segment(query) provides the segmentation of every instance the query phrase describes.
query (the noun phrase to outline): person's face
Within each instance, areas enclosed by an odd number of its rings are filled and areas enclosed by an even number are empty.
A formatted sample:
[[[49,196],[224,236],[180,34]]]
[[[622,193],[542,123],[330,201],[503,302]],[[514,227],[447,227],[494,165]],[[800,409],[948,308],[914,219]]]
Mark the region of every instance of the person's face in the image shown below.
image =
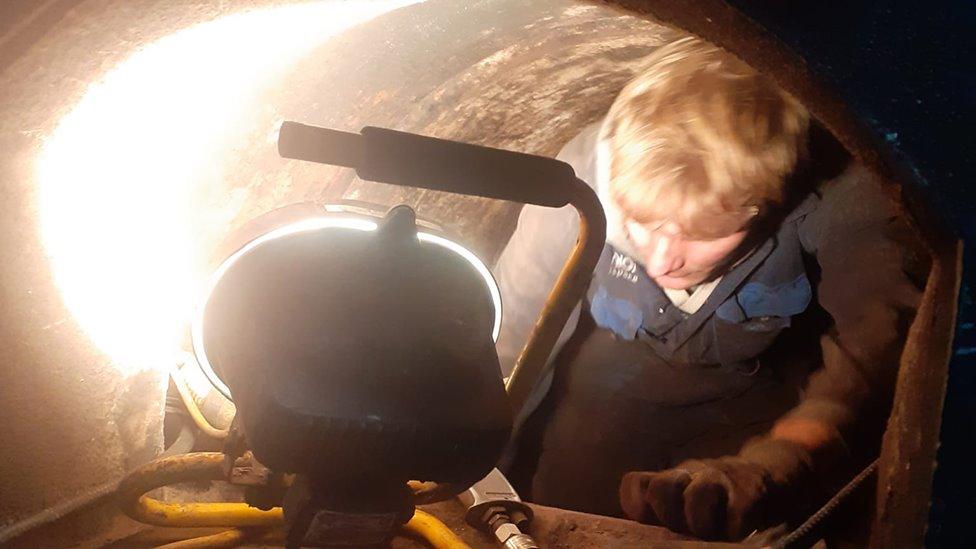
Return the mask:
[[[627,220],[625,227],[629,240],[639,254],[647,273],[660,287],[678,290],[683,290],[707,281],[721,274],[720,268],[727,265],[729,257],[742,243],[748,233],[745,222],[736,224],[730,229],[717,236],[704,237],[691,235],[674,222],[642,223],[632,220]]]

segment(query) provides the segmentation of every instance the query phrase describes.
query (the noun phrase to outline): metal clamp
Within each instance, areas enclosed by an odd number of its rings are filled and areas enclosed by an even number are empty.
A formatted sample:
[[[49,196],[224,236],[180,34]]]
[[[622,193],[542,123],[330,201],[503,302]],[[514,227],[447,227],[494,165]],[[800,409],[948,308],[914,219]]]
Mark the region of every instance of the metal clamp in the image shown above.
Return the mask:
[[[538,549],[538,545],[532,537],[522,531],[528,527],[533,515],[532,509],[522,501],[505,476],[496,467],[486,477],[458,496],[459,500],[468,507],[465,517],[466,522],[473,527],[493,535],[501,544],[510,549]]]

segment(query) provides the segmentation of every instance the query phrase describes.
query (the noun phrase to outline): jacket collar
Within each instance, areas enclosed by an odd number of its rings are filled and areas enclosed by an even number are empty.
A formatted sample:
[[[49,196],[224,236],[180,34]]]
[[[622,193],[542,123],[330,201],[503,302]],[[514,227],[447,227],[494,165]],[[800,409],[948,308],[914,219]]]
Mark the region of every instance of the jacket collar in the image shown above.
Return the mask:
[[[656,310],[646,312],[650,321],[644,326],[656,335],[670,334],[667,339],[669,347],[677,348],[684,343],[699,329],[723,302],[730,298],[746,279],[757,269],[776,247],[777,238],[773,236],[765,240],[745,259],[724,275],[722,279],[699,310],[690,315],[684,313],[671,303],[659,286],[651,281],[652,298],[649,304],[658,304]]]

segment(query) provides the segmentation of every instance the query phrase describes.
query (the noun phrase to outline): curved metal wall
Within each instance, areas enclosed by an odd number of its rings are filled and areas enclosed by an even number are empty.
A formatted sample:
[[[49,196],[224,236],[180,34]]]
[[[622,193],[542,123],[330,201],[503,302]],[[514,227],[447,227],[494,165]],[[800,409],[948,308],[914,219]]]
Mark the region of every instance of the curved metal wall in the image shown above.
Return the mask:
[[[883,174],[897,174],[878,147],[885,139],[873,136],[797,58],[723,2],[578,2],[567,0],[434,0],[382,14],[331,38],[311,39],[301,54],[266,60],[267,74],[218,135],[205,171],[189,192],[194,269],[202,272],[221,239],[250,219],[286,204],[347,198],[390,204],[405,202],[449,228],[490,263],[514,227],[518,204],[389,187],[359,181],[348,171],[281,160],[274,150],[274,128],[283,118],[348,130],[374,125],[551,156],[582,127],[603,114],[623,84],[641,68],[644,57],[677,33],[647,18],[657,17],[728,47],[759,68],[772,72],[850,146]],[[19,57],[0,56],[0,146],[8,156],[0,171],[5,194],[0,203],[0,256],[3,306],[0,310],[0,343],[6,351],[0,370],[0,417],[4,417],[0,453],[0,526],[111,479],[158,451],[165,373],[156,367],[139,373],[117,367],[118,360],[97,345],[61,293],[51,267],[58,261],[44,243],[37,159],[59,123],[114,66],[182,29],[224,19],[243,9],[286,9],[293,3],[277,0],[207,4],[153,0],[63,0],[49,3],[52,13],[28,14],[20,24],[0,28],[7,52],[18,51]],[[165,166],[170,143],[162,142],[157,157],[132,174],[135,183]],[[271,49],[288,36],[265,33],[259,25],[245,39]],[[79,208],[100,189],[98,182],[79,179]],[[948,263],[935,294],[950,294],[954,273]],[[921,334],[921,349],[938,353],[947,342]],[[163,206],[136,198],[120,206],[146,212]],[[944,318],[951,306],[932,303],[932,319]],[[215,130],[186,120],[185,134]],[[17,29],[29,29],[33,38],[25,42]],[[246,65],[230,51],[226,60]],[[949,263],[954,247],[943,246]],[[930,325],[945,332],[945,322]]]
[[[427,217],[442,223],[491,263],[514,227],[519,204],[394,188],[358,181],[350,172],[279,159],[275,151],[273,130],[282,118],[350,130],[370,124],[552,156],[576,131],[603,114],[622,85],[641,67],[643,57],[675,34],[659,25],[603,7],[562,0],[523,2],[512,0],[433,0],[381,15],[291,58],[283,57],[233,123],[221,133],[209,171],[193,191],[192,239],[200,270],[223,237],[253,217],[289,203],[350,198],[386,204],[409,203]],[[185,28],[228,17],[234,10],[288,7],[288,2],[264,1],[206,6],[190,2],[88,0],[69,8],[59,4],[62,20],[33,42],[1,72],[0,143],[8,158],[0,168],[5,191],[0,219],[3,306],[0,310],[0,342],[6,350],[0,375],[0,413],[4,443],[0,447],[0,525],[7,524],[112,479],[159,450],[165,374],[158,367],[123,369],[112,354],[99,347],[62,295],[52,269],[58,261],[45,246],[38,158],[64,118],[85,98],[90,86],[134,54]],[[85,210],[104,188],[78,174],[78,209]],[[134,187],[173,160],[164,141],[156,164],[148,163],[133,174]],[[136,196],[117,206],[147,213],[164,206]],[[110,524],[89,519],[72,537]],[[205,131],[189,120],[185,132]],[[115,215],[94,207],[91,216]],[[255,36],[253,40],[274,40],[274,36]],[[86,243],[75,250],[84,258]]]

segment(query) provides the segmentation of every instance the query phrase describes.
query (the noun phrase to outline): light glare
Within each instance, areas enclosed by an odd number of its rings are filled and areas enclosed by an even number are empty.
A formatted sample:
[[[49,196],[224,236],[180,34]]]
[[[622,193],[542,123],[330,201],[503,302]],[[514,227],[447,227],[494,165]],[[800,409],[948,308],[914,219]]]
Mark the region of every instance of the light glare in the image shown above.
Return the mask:
[[[234,160],[221,153],[231,135],[244,130],[263,106],[258,101],[274,77],[303,54],[342,30],[413,1],[389,0],[385,1],[334,1],[298,4],[241,13],[179,31],[140,50],[91,85],[79,104],[63,118],[46,142],[37,163],[39,213],[42,235],[56,282],[70,311],[96,344],[111,357],[120,370],[127,373],[147,368],[165,369],[179,351],[183,332],[206,280],[206,250],[202,250],[198,232],[202,223],[227,222],[237,214],[230,196],[202,202],[207,189],[222,189],[224,165]]]

